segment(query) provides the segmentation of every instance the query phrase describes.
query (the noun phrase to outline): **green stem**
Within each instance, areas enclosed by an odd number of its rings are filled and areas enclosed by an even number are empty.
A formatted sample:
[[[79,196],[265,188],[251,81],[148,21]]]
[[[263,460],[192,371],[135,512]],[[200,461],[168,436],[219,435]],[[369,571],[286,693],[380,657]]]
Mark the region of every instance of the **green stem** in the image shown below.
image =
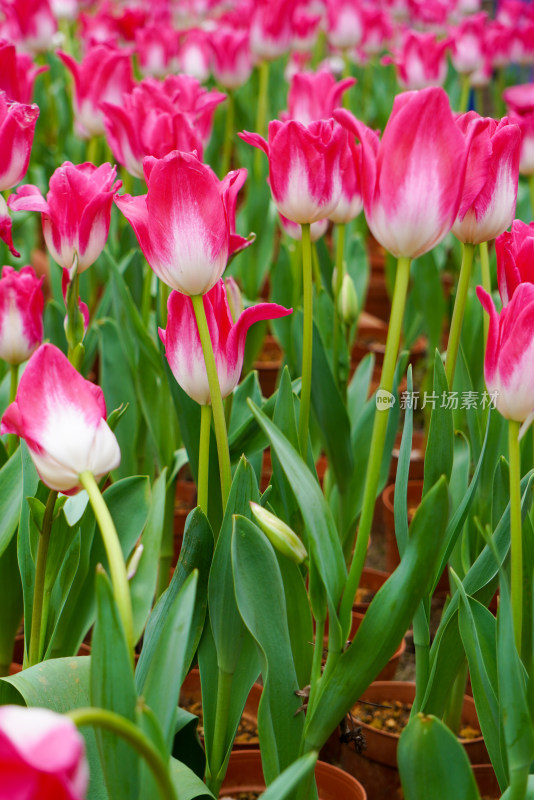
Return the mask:
[[[210,770],[211,776],[207,783],[209,788],[217,798],[224,775],[220,774],[224,760],[230,707],[231,691],[233,678],[233,674],[225,672],[219,668],[218,673],[218,678],[215,722],[213,738],[213,743],[210,760]]]
[[[169,297],[171,291],[169,287],[164,283],[160,280],[158,280],[159,306],[159,313],[160,321],[159,323],[162,328],[165,328],[167,323],[167,305]]]
[[[225,177],[230,168],[233,145],[235,110],[235,101],[233,91],[227,90],[227,97],[225,127],[221,166],[221,180]]]
[[[144,327],[148,329],[150,314],[152,303],[152,285],[154,273],[146,260],[144,266],[145,270],[143,280],[141,304],[141,315]]]
[[[479,247],[481,266],[482,287],[490,294],[492,290],[488,248],[488,242],[482,242]],[[489,329],[489,316],[485,314],[483,316],[484,344],[486,345]]]
[[[303,290],[303,321],[302,380],[300,400],[299,429],[299,445],[302,458],[306,461],[307,451],[309,420],[311,400],[312,356],[313,328],[313,286],[311,240],[310,235],[310,224],[302,224]]]
[[[389,414],[389,405],[387,408],[377,407],[375,414],[359,525],[354,552],[340,608],[340,619],[345,639],[348,638],[351,622],[351,612],[366,556],[374,512],[376,496]],[[403,319],[410,274],[410,258],[400,257],[398,261],[389,327],[379,389],[388,393],[392,393],[397,358],[399,350]]]
[[[465,693],[467,677],[467,662],[464,661],[457,674],[454,683],[448,699],[447,707],[443,717],[443,721],[457,736],[460,729],[463,705]]]
[[[44,514],[42,528],[39,536],[35,574],[30,641],[28,666],[33,666],[41,661],[42,655],[41,641],[43,637],[43,627],[46,631],[47,620],[43,611],[47,558],[53,519],[55,504],[58,492],[54,490],[50,490]]]
[[[202,295],[191,296],[204,356],[208,380],[218,454],[223,508],[225,508],[229,494],[232,478],[228,441],[223,402],[220,388],[212,342],[210,336]]]
[[[108,560],[112,585],[115,599],[124,630],[126,640],[132,661],[134,648],[133,615],[129,586],[125,562],[117,532],[111,515],[92,472],[86,470],[80,474],[80,483],[87,492],[101,533]]]
[[[67,309],[67,314],[66,327],[65,331],[68,345],[68,358],[72,365],[79,371],[83,362],[84,350],[83,342],[85,333],[85,325],[83,315],[79,308],[79,289],[78,256],[76,252],[75,254],[67,291],[66,303]]]
[[[269,61],[263,61],[258,65],[259,79],[256,131],[265,138],[267,131],[268,107],[269,64]],[[262,164],[262,151],[257,148],[254,158],[254,173],[257,181],[261,180]]]
[[[445,370],[449,388],[452,389],[456,363],[458,353],[466,302],[470,281],[474,252],[474,245],[469,243],[464,243],[463,248],[463,257],[455,300],[447,349],[445,366]]]
[[[339,356],[339,338],[340,330],[339,309],[338,305],[343,281],[344,265],[344,249],[346,224],[338,224],[336,227],[337,232],[336,253],[336,278],[334,290],[334,310],[333,333],[333,361],[334,377],[337,385],[339,385],[339,366],[338,362]]]
[[[67,714],[77,727],[91,726],[103,729],[116,735],[129,743],[132,747],[146,762],[158,786],[161,797],[165,800],[177,800],[176,793],[170,776],[168,767],[155,747],[145,734],[129,720],[116,713],[106,709],[86,707],[70,710]]]
[[[325,625],[325,619],[316,620],[315,640],[315,644],[312,663],[310,682],[310,688],[307,712],[310,715],[316,700],[318,686],[321,679],[321,668],[323,656]]]
[[[511,553],[511,592],[512,612],[515,640],[518,653],[521,655],[522,629],[523,577],[522,552],[522,528],[520,482],[521,475],[519,437],[520,423],[514,420],[508,420],[509,461],[510,501]]]
[[[531,206],[531,212],[533,216],[534,214],[534,174],[528,176],[529,187]]]
[[[12,364],[10,367],[10,384],[9,405],[15,400],[18,386],[18,378],[19,364]],[[15,434],[8,434],[7,439],[7,449],[8,455],[12,455],[15,451],[18,445],[18,436]]]
[[[463,113],[467,112],[469,100],[470,88],[470,83],[468,75],[463,74],[460,75],[461,87],[461,92],[459,104],[459,113]]]
[[[211,416],[211,406],[207,404],[201,406],[201,417],[200,436],[199,455],[198,478],[198,504],[201,508],[203,512],[207,515],[208,503],[209,458],[210,444]]]
[[[414,616],[413,623],[413,636],[415,648],[416,680],[416,694],[411,713],[412,717],[420,710],[422,701],[426,691],[429,675],[430,632],[429,627],[428,620],[423,601],[421,601]]]
[[[100,139],[98,136],[94,136],[90,138],[87,144],[86,155],[86,161],[94,164],[98,167],[100,144]]]

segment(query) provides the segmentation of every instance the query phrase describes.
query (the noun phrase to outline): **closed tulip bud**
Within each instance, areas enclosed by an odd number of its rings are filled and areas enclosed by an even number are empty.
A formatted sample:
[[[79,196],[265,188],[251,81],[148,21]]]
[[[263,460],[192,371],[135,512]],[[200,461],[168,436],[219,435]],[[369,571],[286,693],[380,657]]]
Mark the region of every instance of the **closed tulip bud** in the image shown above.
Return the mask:
[[[265,534],[273,546],[277,551],[297,564],[301,564],[307,559],[308,555],[306,550],[301,540],[288,525],[273,514],[258,504],[251,501],[250,505],[253,516],[261,529]]]
[[[522,283],[516,289],[509,303],[498,314],[491,297],[481,286],[477,287],[477,296],[490,318],[484,368],[485,381],[488,391],[495,399],[496,408],[507,419],[525,423],[531,422],[534,411],[534,284]]]
[[[118,442],[106,422],[106,408],[102,389],[81,376],[58,348],[51,344],[43,344],[31,357],[19,383],[15,401],[8,406],[1,420],[0,434],[15,434],[25,440],[39,476],[48,487],[66,494],[75,494],[81,489],[79,475],[90,470],[98,480],[120,464],[120,451]]]
[[[17,365],[27,360],[43,340],[43,311],[44,301],[42,289],[43,278],[38,279],[32,267],[26,265],[19,272],[8,266],[4,266],[0,283],[0,357],[12,365]]]
[[[346,272],[343,277],[341,290],[338,299],[338,308],[340,317],[344,324],[350,326],[357,320],[359,308],[358,298],[355,285],[350,275]]]
[[[3,775],[0,796],[13,800],[83,800],[86,796],[89,779],[89,771],[85,753],[85,744],[82,736],[69,718],[45,708],[27,708],[16,705],[5,705],[0,708],[0,760]]]

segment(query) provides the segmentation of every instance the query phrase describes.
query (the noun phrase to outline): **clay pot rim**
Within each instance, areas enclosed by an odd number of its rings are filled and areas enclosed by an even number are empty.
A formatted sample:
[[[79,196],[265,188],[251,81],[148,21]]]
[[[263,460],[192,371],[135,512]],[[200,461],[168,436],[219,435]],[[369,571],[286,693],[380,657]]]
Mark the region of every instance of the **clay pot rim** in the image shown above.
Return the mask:
[[[392,513],[394,512],[394,495],[396,483],[392,483],[385,487],[382,493],[382,498],[384,506]],[[417,489],[421,489],[421,494],[424,483],[424,479],[409,479],[408,484],[408,497],[410,488]]]

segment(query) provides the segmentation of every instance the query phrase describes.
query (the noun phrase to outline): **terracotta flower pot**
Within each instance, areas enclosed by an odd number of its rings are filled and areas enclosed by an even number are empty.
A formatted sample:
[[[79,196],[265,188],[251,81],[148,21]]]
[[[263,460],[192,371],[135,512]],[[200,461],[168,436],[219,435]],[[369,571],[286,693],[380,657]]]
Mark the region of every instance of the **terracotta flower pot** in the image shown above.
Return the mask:
[[[410,454],[409,480],[423,480],[424,476],[424,460],[426,448],[426,439],[424,431],[414,430],[412,438],[412,448]],[[394,483],[396,478],[402,436],[402,432],[399,432],[396,437],[395,444],[393,449],[389,475],[389,483]]]
[[[10,666],[9,675],[14,675],[19,673],[23,670],[24,647],[24,634],[16,634],[13,656],[13,660]],[[91,646],[83,641],[78,651],[77,656],[90,656],[91,652]]]
[[[395,483],[386,487],[381,495],[382,517],[385,531],[386,547],[386,570],[392,573],[400,562],[398,548],[395,534],[394,511],[394,503]],[[408,503],[408,520],[410,523],[417,508],[421,502],[423,487],[423,480],[409,480],[407,493]],[[446,568],[441,576],[436,589],[436,593],[447,594],[450,590],[447,572]]]
[[[357,596],[362,593],[365,598],[365,591],[374,596],[383,585],[390,575],[387,571],[383,571],[368,567],[364,567],[360,581],[360,585]],[[372,599],[371,596],[368,600],[362,599],[355,603],[353,607],[353,611],[364,615]]]
[[[499,800],[501,793],[499,785],[492,764],[473,764],[472,767],[476,782],[480,793],[483,798],[491,798],[491,800]]]
[[[259,740],[257,734],[257,721],[258,709],[263,687],[258,683],[254,683],[247,699],[242,716],[242,719],[247,729],[247,734],[237,734],[234,744],[234,750],[256,750],[259,746]],[[201,702],[201,692],[200,673],[197,668],[190,670],[183,683],[180,696],[180,701],[182,705],[187,699],[197,702]],[[202,728],[199,732],[201,741],[203,741]],[[254,735],[251,735],[252,731],[256,731]]]
[[[264,340],[262,349],[256,361],[254,361],[253,368],[258,371],[258,377],[262,393],[264,397],[270,397],[275,391],[279,372],[282,364],[283,353],[276,339],[271,335],[267,335]]]
[[[265,792],[266,785],[263,777],[260,750],[250,750],[248,751],[233,751],[230,757],[227,773],[221,789],[220,798],[232,797],[239,792]],[[356,779],[337,767],[318,761],[315,771],[315,776],[317,781],[319,800],[366,800],[367,796],[364,788]]]

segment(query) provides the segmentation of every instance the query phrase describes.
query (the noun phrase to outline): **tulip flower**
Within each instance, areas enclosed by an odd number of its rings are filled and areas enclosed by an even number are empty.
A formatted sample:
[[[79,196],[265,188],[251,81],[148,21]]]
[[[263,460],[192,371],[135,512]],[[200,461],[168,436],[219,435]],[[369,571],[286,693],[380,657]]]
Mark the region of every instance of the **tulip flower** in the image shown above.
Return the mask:
[[[109,145],[115,158],[134,177],[143,178],[143,158],[149,155],[160,158],[175,150],[187,152],[196,151],[198,157],[202,159],[203,149],[203,142],[199,132],[195,126],[192,116],[182,112],[164,92],[156,90],[160,87],[155,79],[146,79],[135,87],[131,93],[125,93],[120,105],[103,102],[101,106]]]
[[[27,105],[16,102],[9,102],[4,92],[0,92],[0,193],[12,188],[24,177],[28,167],[36,122],[39,113],[38,105]],[[0,194],[0,237],[8,246],[13,255],[18,256],[18,252],[14,249],[11,231],[11,219],[4,199]]]
[[[292,15],[296,0],[257,0],[254,5],[253,15],[250,24],[250,48],[257,62],[274,60],[288,51],[291,43],[292,23]]]
[[[74,81],[74,111],[76,130],[81,138],[88,139],[105,133],[101,104],[105,101],[117,104],[121,103],[123,93],[131,91],[133,87],[133,73],[130,52],[102,44],[92,47],[87,53],[80,64],[69,54],[58,50],[58,55],[72,74]]]
[[[453,65],[459,74],[470,74],[481,67],[486,57],[486,44],[485,37],[487,21],[487,15],[484,11],[466,18],[457,26],[451,30],[452,45],[451,58]]]
[[[356,47],[361,43],[364,32],[364,8],[363,3],[352,0],[327,0],[327,40],[333,47],[344,50]]]
[[[394,64],[396,69],[398,83],[404,90],[417,90],[433,86],[443,86],[447,75],[447,53],[450,48],[451,42],[450,38],[438,39],[435,33],[407,30],[402,37],[400,48],[390,56],[385,56],[382,60],[382,64]]]
[[[511,232],[506,231],[496,239],[497,273],[499,291],[503,305],[507,306],[519,284],[526,283],[534,284],[534,222],[528,224],[516,219],[512,224]]]
[[[41,212],[43,232],[46,244],[52,256],[57,263],[72,274],[76,265],[78,273],[90,267],[101,253],[108,236],[113,195],[122,184],[115,181],[116,168],[106,163],[98,167],[90,163],[75,165],[67,161],[53,173],[50,179],[50,187],[45,201],[37,186],[27,185],[18,188],[17,194],[9,198],[9,206],[15,210],[27,210]]]
[[[250,76],[253,68],[250,46],[249,33],[245,30],[236,30],[230,27],[220,27],[211,34],[210,41],[213,52],[212,68],[213,74],[217,82],[226,89],[235,89],[246,83]]]
[[[292,78],[288,96],[288,111],[281,114],[281,120],[286,121],[292,119],[307,125],[316,120],[331,118],[334,109],[340,107],[342,94],[357,81],[353,78],[347,78],[337,82],[330,71],[323,69],[315,73],[311,72],[304,72],[296,73]]]
[[[269,122],[268,143],[259,134],[244,132],[239,134],[243,140],[265,152],[269,159],[269,181],[274,202],[279,212],[294,223],[307,224],[326,218],[333,212],[339,201],[341,192],[340,160],[345,139],[343,132],[331,119],[312,122],[307,126],[293,120],[284,123],[277,120]]]
[[[0,706],[0,761],[2,773],[2,783],[0,787],[0,797],[4,800],[82,800],[86,797],[89,779],[89,770],[85,754],[85,741],[73,722],[67,717],[45,708],[27,708],[16,705]]]
[[[523,84],[509,87],[503,93],[503,98],[510,111],[519,116],[528,115],[534,112],[534,84]]]
[[[47,70],[47,66],[36,67],[30,55],[26,53],[18,53],[13,44],[6,41],[0,41],[0,91],[5,92],[6,100],[26,104],[30,104],[32,100],[34,82],[37,75]]]
[[[200,28],[188,30],[183,36],[178,48],[177,59],[179,71],[193,77],[202,83],[208,79],[211,71],[211,65],[212,51],[207,33]]]
[[[170,27],[159,25],[147,25],[135,31],[136,52],[141,73],[145,76],[150,76],[162,78],[172,72],[178,48],[178,36],[176,31]]]
[[[0,280],[0,357],[11,365],[16,366],[27,360],[43,340],[43,313],[44,301],[42,289],[43,278],[38,279],[32,267],[26,265],[19,272],[8,266],[4,266]]]
[[[490,240],[502,234],[512,223],[515,211],[518,183],[521,136],[519,127],[509,121],[506,117],[499,121],[489,118],[481,118],[474,112],[469,112],[456,119],[458,127],[470,140],[469,153],[461,202],[457,217],[452,229],[457,238],[464,243],[479,244]]]
[[[217,283],[226,267],[229,255],[247,246],[250,242],[234,233],[236,195],[246,179],[246,170],[232,171],[220,182],[211,169],[191,154],[175,151],[160,159],[148,157],[143,160],[144,173],[148,191],[146,195],[135,197],[125,195],[116,197],[115,202],[133,227],[141,248],[151,268],[162,281],[176,291],[191,295],[205,294]]]
[[[251,325],[261,320],[275,319],[290,314],[292,310],[273,303],[261,303],[245,309],[234,324],[228,302],[224,281],[220,280],[203,298],[210,335],[212,341],[222,397],[228,396],[238,383],[243,363],[246,334]],[[191,298],[177,292],[171,292],[168,303],[168,318],[166,330],[159,329],[160,337],[165,347],[165,353],[171,369],[178,383],[186,393],[202,406],[211,402],[210,392],[202,347]]]
[[[116,439],[106,422],[106,406],[101,388],[82,377],[58,348],[51,344],[43,344],[31,357],[20,381],[15,401],[8,406],[1,420],[0,433],[13,433],[24,439],[41,480],[50,488],[68,495],[76,494],[81,488],[80,473],[91,471],[97,480],[120,464],[120,450]]]
[[[35,55],[50,49],[57,29],[57,23],[52,11],[49,0],[11,0],[11,2],[2,4],[2,10],[5,16],[5,31],[4,36],[16,45],[19,50]]]
[[[341,192],[340,199],[334,211],[330,213],[329,219],[336,224],[345,224],[356,218],[361,212],[363,208],[362,183],[362,146],[356,143],[352,135],[347,130],[345,150],[340,160]]]
[[[371,231],[378,242],[397,257],[414,258],[432,249],[450,230],[458,212],[464,180],[468,148],[468,144],[454,120],[446,93],[440,87],[431,87],[417,92],[409,92],[397,95],[381,141],[377,135],[345,110],[334,111],[334,117],[361,140],[363,161],[362,186],[365,214]],[[455,169],[451,171],[451,163],[455,164]]]

